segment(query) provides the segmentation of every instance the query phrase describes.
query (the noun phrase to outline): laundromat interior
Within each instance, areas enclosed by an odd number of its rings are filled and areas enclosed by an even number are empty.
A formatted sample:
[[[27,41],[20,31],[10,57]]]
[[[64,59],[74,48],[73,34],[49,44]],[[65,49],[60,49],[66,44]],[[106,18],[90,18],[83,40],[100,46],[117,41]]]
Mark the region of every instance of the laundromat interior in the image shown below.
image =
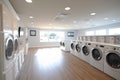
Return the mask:
[[[120,0],[0,0],[0,80],[120,80]]]

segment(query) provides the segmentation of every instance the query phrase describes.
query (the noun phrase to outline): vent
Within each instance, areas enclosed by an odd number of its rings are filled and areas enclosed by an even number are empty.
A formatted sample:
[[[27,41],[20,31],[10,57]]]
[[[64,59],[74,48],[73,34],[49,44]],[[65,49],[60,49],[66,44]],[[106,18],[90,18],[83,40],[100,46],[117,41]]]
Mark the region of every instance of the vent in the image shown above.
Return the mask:
[[[61,21],[67,18],[70,14],[68,13],[61,13],[57,14],[57,15],[54,20],[57,21]]]

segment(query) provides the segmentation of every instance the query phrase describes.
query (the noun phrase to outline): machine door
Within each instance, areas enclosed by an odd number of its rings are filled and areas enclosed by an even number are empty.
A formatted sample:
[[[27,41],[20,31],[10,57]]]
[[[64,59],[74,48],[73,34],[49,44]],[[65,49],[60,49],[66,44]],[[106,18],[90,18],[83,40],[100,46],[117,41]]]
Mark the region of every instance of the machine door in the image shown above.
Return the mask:
[[[13,41],[16,41],[14,43],[15,47],[15,51],[19,50],[18,49],[18,39],[17,38]]]
[[[74,50],[74,46],[75,47],[73,42],[72,44],[71,42],[71,49]]]
[[[7,60],[10,60],[13,56],[13,37],[10,35],[8,35],[5,39],[5,55]]]
[[[77,45],[75,47],[77,52],[80,52],[81,50],[81,48],[79,44],[75,44]]]
[[[110,67],[111,66],[112,68],[119,69],[120,69],[120,53],[116,52],[111,52],[107,54],[106,57],[106,61]]]
[[[92,55],[93,59],[98,60],[96,61],[100,61],[102,57],[102,51],[100,49],[96,48],[95,47],[92,51]]]
[[[87,56],[87,54],[88,56],[90,52],[88,46],[83,46],[82,49],[83,54]]]
[[[60,43],[60,46],[62,46],[62,40]]]
[[[66,47],[65,46],[65,43],[63,41],[62,46]]]

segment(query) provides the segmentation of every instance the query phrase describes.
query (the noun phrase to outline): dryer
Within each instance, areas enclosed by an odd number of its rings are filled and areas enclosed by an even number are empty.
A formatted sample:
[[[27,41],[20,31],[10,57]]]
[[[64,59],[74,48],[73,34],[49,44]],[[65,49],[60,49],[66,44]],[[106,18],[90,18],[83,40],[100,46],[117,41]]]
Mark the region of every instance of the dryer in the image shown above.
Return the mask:
[[[0,76],[1,74],[0,80],[14,80],[14,75],[13,62],[14,58],[13,51],[14,47],[13,46],[13,36],[11,34],[7,33],[0,32],[0,45],[1,43],[0,48]]]
[[[60,43],[62,45],[61,48],[62,50],[66,51],[70,51],[70,41],[69,40],[65,40]]]
[[[62,51],[64,46],[63,45],[63,41],[60,41],[60,48]]]
[[[108,46],[107,47],[105,52],[104,65],[104,72],[117,80],[120,80],[120,46],[114,46],[110,45]]]
[[[74,56],[75,54],[75,44],[76,42],[75,41],[71,41],[70,46],[70,54],[71,52]]]
[[[105,53],[104,55],[105,50],[105,46],[102,44],[94,43],[92,49],[91,50],[90,59],[91,57],[90,62],[90,64],[96,68],[102,71],[104,70],[104,57]]]
[[[77,57],[81,58],[82,45],[82,42],[81,41],[77,41],[76,45],[75,46],[75,54]]]
[[[18,56],[19,51],[19,47],[18,44],[19,46],[18,39],[18,38],[15,34],[14,36],[14,70],[15,80],[17,78],[19,71],[19,66],[18,68],[19,62],[18,58],[19,54]]]
[[[91,43],[89,42],[83,42],[82,51],[81,55],[82,53],[81,58],[81,59],[87,62],[88,64],[90,61],[90,55]]]

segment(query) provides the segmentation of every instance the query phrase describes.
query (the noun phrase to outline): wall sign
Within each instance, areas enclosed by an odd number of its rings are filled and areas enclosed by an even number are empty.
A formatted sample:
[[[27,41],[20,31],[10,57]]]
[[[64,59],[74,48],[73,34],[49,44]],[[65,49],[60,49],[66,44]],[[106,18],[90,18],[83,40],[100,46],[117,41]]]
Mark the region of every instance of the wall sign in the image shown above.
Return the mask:
[[[70,37],[74,37],[74,32],[67,32],[67,36]]]
[[[30,36],[36,36],[36,30],[30,30]]]

